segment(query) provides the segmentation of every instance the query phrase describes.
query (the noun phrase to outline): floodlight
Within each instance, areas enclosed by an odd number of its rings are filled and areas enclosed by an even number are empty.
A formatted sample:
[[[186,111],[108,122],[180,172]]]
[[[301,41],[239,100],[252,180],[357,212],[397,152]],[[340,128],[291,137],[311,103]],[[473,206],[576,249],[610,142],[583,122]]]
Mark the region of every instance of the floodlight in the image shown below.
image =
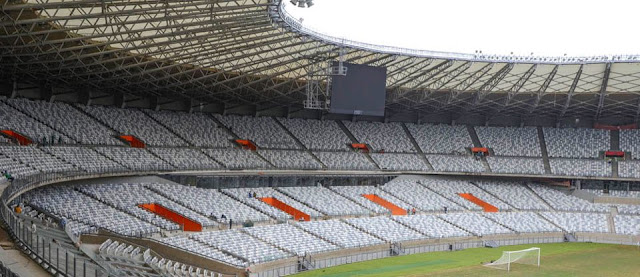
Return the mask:
[[[307,8],[309,8],[313,6],[314,4],[312,0],[307,0]]]
[[[298,7],[303,8],[305,7],[305,2],[306,1],[303,0],[299,1],[298,6]]]
[[[296,4],[297,6],[299,1],[297,0],[296,0],[292,0],[289,2],[295,6]]]

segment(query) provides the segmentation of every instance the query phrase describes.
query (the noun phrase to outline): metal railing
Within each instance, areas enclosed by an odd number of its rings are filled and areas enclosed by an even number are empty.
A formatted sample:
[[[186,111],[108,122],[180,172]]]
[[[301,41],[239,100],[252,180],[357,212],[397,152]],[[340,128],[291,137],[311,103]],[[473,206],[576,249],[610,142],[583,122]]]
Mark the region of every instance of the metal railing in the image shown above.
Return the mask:
[[[19,277],[17,274],[12,271],[1,262],[0,263],[0,276],[7,277]]]
[[[476,53],[470,54],[441,51],[411,49],[400,47],[374,44],[351,40],[341,37],[332,36],[318,31],[303,25],[301,22],[288,12],[283,3],[287,1],[274,0],[279,3],[278,10],[279,19],[282,19],[286,25],[298,32],[328,43],[359,49],[384,53],[422,57],[471,61],[490,62],[534,63],[559,64],[579,64],[594,63],[617,62],[640,62],[640,54],[618,54],[591,56],[532,56]]]
[[[30,190],[46,184],[86,178],[152,173],[156,173],[159,171],[139,172],[107,170],[103,172],[93,172],[75,171],[38,174],[15,179],[4,189],[0,198],[0,214],[9,234],[21,250],[52,274],[57,275],[94,277],[107,276],[106,271],[97,265],[89,258],[85,256],[78,250],[65,247],[59,241],[38,231],[43,226],[36,222],[36,219],[30,219],[19,216],[9,207],[12,201],[23,193]]]
[[[95,264],[92,260],[79,253],[63,246],[53,238],[41,235],[37,230],[39,225],[29,220],[16,216],[2,199],[1,214],[10,235],[16,242],[17,246],[31,258],[36,261],[44,268],[54,275],[60,274],[70,276],[83,276],[92,277],[107,276],[106,272]]]

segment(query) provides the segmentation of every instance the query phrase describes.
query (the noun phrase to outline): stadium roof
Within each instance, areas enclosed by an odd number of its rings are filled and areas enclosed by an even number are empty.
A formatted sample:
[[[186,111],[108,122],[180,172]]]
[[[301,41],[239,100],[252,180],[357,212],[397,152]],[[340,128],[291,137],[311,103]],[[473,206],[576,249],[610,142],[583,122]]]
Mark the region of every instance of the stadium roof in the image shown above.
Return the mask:
[[[115,1],[97,0],[34,0],[30,1],[0,0],[2,10],[0,14],[0,77],[4,82],[15,80],[54,87],[54,94],[67,89],[90,91],[95,94],[123,94],[131,98],[154,97],[159,101],[190,101],[192,106],[210,102],[228,108],[241,105],[253,105],[263,108],[282,106],[302,107],[308,73],[337,58],[343,48],[345,61],[387,67],[388,77],[387,112],[411,111],[423,114],[446,113],[482,114],[490,118],[498,115],[565,117],[590,117],[596,120],[606,117],[637,119],[640,114],[640,63],[633,57],[603,57],[591,60],[549,60],[512,57],[464,57],[408,52],[395,49],[382,49],[360,45],[342,46],[329,38],[310,34],[283,13],[279,0],[194,1],[150,0]]]

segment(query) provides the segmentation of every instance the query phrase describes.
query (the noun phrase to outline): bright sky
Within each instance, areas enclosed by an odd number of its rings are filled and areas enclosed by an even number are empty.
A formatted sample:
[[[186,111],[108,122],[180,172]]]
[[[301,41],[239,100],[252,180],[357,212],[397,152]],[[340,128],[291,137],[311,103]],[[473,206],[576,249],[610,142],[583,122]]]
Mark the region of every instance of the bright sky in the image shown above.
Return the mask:
[[[534,1],[510,0],[443,0],[439,1],[419,0],[314,0],[315,5],[310,8],[293,7],[289,0],[283,0],[288,12],[298,19],[303,18],[303,26],[326,34],[362,42],[416,49],[473,54],[477,49],[486,54],[502,54],[529,55],[533,52],[535,56],[586,56],[624,54],[640,54],[640,1],[607,0],[601,1],[538,0]]]

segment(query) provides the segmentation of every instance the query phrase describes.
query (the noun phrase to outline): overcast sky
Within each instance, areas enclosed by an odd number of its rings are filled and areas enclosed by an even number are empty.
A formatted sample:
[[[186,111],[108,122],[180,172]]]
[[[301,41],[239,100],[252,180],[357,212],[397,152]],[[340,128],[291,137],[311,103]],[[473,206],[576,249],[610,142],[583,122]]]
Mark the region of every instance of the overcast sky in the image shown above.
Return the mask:
[[[416,49],[466,53],[474,53],[477,49],[486,54],[506,54],[529,55],[533,52],[535,56],[584,56],[626,54],[640,54],[640,1],[622,1],[618,0],[594,1],[539,0],[535,1],[501,0],[448,0],[444,1],[392,0],[315,0],[312,8],[294,8],[288,0],[284,0],[288,10],[295,18],[302,19],[305,26],[323,33],[358,41]]]

